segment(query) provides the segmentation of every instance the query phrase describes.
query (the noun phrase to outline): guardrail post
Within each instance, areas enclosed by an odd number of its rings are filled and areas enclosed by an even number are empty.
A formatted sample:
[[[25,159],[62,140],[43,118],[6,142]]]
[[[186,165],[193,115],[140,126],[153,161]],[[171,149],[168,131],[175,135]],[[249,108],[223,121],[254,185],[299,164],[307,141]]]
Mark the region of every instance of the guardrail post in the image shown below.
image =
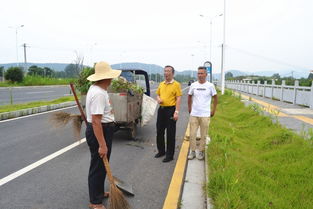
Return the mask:
[[[283,101],[283,96],[285,84],[285,80],[282,80],[281,89],[280,101]]]
[[[313,109],[313,83],[312,81],[310,96],[311,94],[310,98],[311,102],[310,100],[310,108]]]
[[[274,97],[274,93],[273,95],[274,91],[275,81],[276,80],[272,79],[272,83],[271,88],[272,86],[271,91],[271,99],[275,98]]]
[[[257,96],[259,96],[259,87],[261,83],[261,81],[259,79],[257,82]]]
[[[267,81],[264,81],[263,88],[263,95],[261,96],[265,97],[265,93],[266,89]]]
[[[240,91],[244,92],[243,91],[243,81],[241,79],[240,84]]]
[[[293,100],[293,104],[296,104],[297,94],[297,89],[299,86],[299,80],[295,80],[294,87]]]

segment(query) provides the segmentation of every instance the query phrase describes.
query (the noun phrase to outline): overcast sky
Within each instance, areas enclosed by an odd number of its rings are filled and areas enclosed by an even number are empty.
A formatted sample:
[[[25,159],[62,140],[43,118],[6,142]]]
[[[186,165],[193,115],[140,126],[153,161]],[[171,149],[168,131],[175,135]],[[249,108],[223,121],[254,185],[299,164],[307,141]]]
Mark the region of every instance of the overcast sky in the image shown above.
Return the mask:
[[[223,6],[223,0],[134,0],[130,1],[114,0],[55,0],[51,1],[43,0],[2,0],[0,10],[1,15],[0,22],[1,31],[0,36],[0,63],[9,63],[17,61],[16,50],[16,27],[20,25],[25,26],[17,29],[18,51],[18,58],[19,62],[24,61],[22,44],[27,43],[27,62],[55,62],[70,63],[74,61],[78,55],[84,57],[85,63],[91,65],[95,62],[103,60],[113,64],[123,62],[140,62],[164,66],[170,64],[180,71],[192,68],[194,69],[210,58],[210,18],[212,18],[212,60],[214,73],[220,71],[220,60],[223,29],[223,16],[217,16],[224,13]],[[235,69],[248,72],[272,70],[279,69],[289,71],[304,70],[308,71],[313,69],[313,0],[226,0],[226,70]]]

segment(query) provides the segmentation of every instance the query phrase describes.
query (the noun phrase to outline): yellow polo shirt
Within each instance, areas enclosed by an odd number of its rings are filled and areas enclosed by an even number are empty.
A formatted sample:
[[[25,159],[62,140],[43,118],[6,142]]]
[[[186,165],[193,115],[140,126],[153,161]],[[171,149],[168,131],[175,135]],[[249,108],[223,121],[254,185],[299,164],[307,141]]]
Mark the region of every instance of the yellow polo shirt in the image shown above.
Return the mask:
[[[182,96],[182,93],[180,83],[174,80],[168,83],[165,81],[161,82],[156,92],[156,94],[160,96],[160,97],[163,102],[160,106],[175,106],[176,104],[176,97],[181,96]]]

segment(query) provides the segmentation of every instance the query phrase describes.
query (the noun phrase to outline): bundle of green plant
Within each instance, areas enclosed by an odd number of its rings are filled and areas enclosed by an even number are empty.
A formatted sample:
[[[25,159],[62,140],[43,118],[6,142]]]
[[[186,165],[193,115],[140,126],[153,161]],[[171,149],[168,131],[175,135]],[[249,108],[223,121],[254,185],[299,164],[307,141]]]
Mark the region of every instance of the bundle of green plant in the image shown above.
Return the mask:
[[[209,132],[211,139],[208,150],[209,182],[207,186],[208,190],[208,195],[212,198],[214,206],[218,209],[223,208],[231,209],[232,208],[257,208],[264,209],[268,208],[285,209],[308,209],[312,208],[313,202],[313,164],[312,145],[309,140],[306,140],[295,133],[283,127],[265,115],[261,115],[251,107],[247,107],[236,97],[227,95],[219,96],[219,105],[218,110],[212,119]]]
[[[86,67],[80,73],[78,78],[75,82],[75,85],[77,89],[82,93],[80,94],[87,94],[88,90],[92,83],[92,82],[87,80],[87,76],[88,78],[90,75],[95,73],[95,72],[94,68]]]
[[[134,83],[129,82],[125,79],[120,77],[120,78],[112,80],[111,86],[109,87],[109,91],[114,92],[126,92],[130,90],[134,93],[141,94],[143,94],[144,91],[143,88],[138,85]]]

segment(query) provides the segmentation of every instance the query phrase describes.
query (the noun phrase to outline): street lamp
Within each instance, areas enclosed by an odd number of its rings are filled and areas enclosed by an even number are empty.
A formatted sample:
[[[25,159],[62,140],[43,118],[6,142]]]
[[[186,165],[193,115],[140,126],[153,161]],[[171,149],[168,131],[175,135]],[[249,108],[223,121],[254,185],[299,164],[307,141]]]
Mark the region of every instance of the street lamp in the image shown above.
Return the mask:
[[[210,49],[209,47],[210,53],[209,60],[212,61],[212,33],[213,29],[212,24],[213,26],[213,20],[218,17],[223,16],[222,12],[221,14],[213,16],[214,17],[209,18],[210,20]],[[205,16],[201,14],[200,13],[200,17],[206,18],[205,17],[207,16]]]
[[[24,25],[19,25],[14,27],[12,26],[8,27],[14,29],[15,29],[16,37],[16,53],[17,65],[18,67],[18,61],[19,63],[18,58],[18,29],[24,27]]]
[[[193,62],[194,54],[191,54],[192,60],[191,59],[192,63],[190,64],[192,64],[191,69],[191,79],[193,79]]]
[[[224,94],[225,84],[225,75],[224,71],[225,65],[225,54],[226,40],[225,36],[226,32],[226,0],[224,0],[224,16],[223,31],[223,35],[222,52],[221,69],[221,92],[222,96]]]

